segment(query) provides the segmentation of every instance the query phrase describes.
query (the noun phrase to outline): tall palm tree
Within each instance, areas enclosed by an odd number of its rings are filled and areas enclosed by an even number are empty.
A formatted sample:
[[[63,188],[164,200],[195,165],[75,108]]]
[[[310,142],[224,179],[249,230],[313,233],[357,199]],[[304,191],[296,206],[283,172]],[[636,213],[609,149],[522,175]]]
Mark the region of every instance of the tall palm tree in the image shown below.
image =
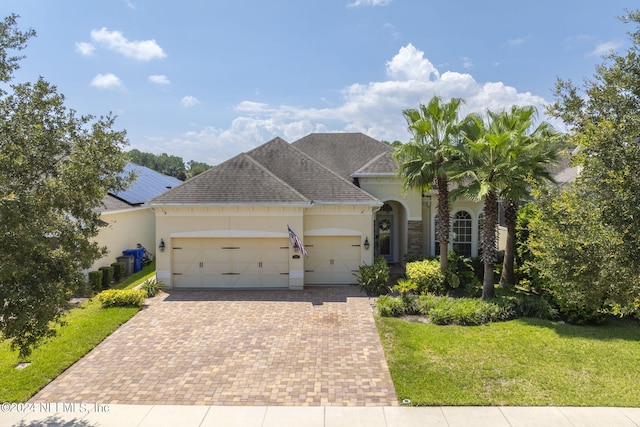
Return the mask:
[[[522,201],[530,198],[530,190],[532,186],[548,181],[554,182],[550,166],[559,160],[560,147],[557,142],[560,134],[554,127],[547,122],[543,122],[534,128],[534,122],[537,112],[534,106],[521,107],[513,106],[511,111],[502,115],[503,127],[511,132],[511,145],[520,145],[518,151],[519,155],[512,159],[514,166],[512,170],[513,176],[506,187],[501,190],[501,196],[504,205],[505,223],[507,229],[506,244],[500,281],[503,286],[510,286],[515,284],[515,234],[518,209]]]
[[[418,109],[406,109],[403,113],[413,137],[411,141],[398,147],[394,155],[399,164],[398,174],[404,178],[404,189],[417,189],[422,192],[429,191],[435,183],[437,194],[437,214],[436,233],[438,237],[440,250],[440,266],[443,271],[448,268],[448,249],[450,229],[449,182],[449,169],[451,162],[452,147],[458,144],[459,135],[458,126],[458,110],[463,101],[459,98],[453,98],[448,102],[443,102],[440,97],[434,96],[426,105],[420,104]]]
[[[515,220],[518,202],[528,193],[530,184],[552,178],[546,166],[557,158],[557,151],[551,142],[558,132],[545,122],[530,132],[536,111],[534,107],[523,107],[515,106],[509,111],[495,112],[487,111],[486,119],[474,114],[470,115],[462,122],[461,131],[465,142],[462,146],[462,159],[458,166],[458,171],[451,176],[464,183],[457,191],[461,195],[479,200],[484,199],[484,208],[485,218],[481,234],[482,261],[484,265],[483,284],[483,298],[491,298],[495,295],[494,288],[493,272],[497,259],[498,209],[499,197],[505,201],[508,216],[513,217],[508,220],[511,229],[507,236],[509,240],[505,257],[513,275],[513,263],[515,236]]]

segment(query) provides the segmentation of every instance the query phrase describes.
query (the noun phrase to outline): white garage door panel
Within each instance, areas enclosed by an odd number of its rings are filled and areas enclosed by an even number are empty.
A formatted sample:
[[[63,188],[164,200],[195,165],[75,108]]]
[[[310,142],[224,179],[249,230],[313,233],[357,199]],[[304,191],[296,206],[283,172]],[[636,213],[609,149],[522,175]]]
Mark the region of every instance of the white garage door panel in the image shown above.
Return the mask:
[[[316,285],[357,284],[357,279],[354,274],[358,271],[361,259],[360,250],[360,237],[356,236],[332,236],[328,237],[309,237],[305,238],[305,249],[307,249],[308,255],[304,260],[305,270],[305,284]]]
[[[223,288],[243,287],[247,288],[264,287],[288,287],[288,239],[265,238],[247,239],[184,238],[174,240],[172,244],[173,266],[173,283],[174,287]]]

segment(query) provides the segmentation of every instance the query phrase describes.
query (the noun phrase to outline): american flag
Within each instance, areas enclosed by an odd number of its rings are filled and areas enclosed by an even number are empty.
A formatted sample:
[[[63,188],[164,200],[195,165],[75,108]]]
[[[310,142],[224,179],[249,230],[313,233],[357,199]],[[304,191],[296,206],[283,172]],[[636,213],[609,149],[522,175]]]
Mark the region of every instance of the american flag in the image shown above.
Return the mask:
[[[287,224],[287,226],[290,237],[294,242],[294,247],[296,244],[299,248],[302,254],[306,256],[308,255],[307,252],[302,243],[298,237],[291,229]]]

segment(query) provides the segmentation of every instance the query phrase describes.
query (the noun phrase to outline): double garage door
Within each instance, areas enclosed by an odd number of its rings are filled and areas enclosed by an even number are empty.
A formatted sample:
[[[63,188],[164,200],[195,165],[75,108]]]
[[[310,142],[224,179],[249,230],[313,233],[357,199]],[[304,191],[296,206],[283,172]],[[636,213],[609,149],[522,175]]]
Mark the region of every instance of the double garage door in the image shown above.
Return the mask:
[[[289,266],[288,262],[289,242],[287,238],[178,238],[172,240],[171,248],[172,252],[172,264],[173,286],[177,288],[276,288],[289,286]]]
[[[174,288],[289,288],[289,238],[174,238],[171,245],[172,255],[172,278]],[[353,284],[357,283],[356,275],[361,259],[359,236],[310,236],[303,239],[308,256],[304,257],[304,285],[324,285]]]

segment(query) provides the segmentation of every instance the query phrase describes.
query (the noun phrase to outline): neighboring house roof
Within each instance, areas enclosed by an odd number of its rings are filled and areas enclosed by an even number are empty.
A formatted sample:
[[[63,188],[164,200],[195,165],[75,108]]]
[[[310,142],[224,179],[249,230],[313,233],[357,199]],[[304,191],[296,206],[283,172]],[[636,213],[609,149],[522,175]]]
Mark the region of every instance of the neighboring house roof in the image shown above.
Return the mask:
[[[112,195],[130,205],[139,205],[144,203],[153,198],[182,183],[183,182],[176,178],[162,174],[149,168],[129,162],[124,169],[125,174],[133,172],[136,177],[129,187],[122,191],[113,193]]]
[[[132,181],[127,189],[119,192],[111,192],[103,198],[101,206],[95,210],[101,212],[105,212],[129,209],[137,207],[145,203],[150,199],[161,194],[183,182],[176,178],[168,176],[143,166],[128,162],[124,169],[122,175],[125,176],[132,172],[134,173],[136,178]]]
[[[350,181],[352,174],[360,169],[368,163],[375,157],[383,153],[393,153],[394,149],[388,145],[361,133],[315,133],[304,137],[292,143],[294,147],[304,152],[344,178]]]
[[[378,204],[377,199],[372,196],[297,148],[280,138],[276,138],[246,153],[241,154],[208,170],[177,187],[151,200],[150,204],[233,204],[256,203],[285,204]]]

